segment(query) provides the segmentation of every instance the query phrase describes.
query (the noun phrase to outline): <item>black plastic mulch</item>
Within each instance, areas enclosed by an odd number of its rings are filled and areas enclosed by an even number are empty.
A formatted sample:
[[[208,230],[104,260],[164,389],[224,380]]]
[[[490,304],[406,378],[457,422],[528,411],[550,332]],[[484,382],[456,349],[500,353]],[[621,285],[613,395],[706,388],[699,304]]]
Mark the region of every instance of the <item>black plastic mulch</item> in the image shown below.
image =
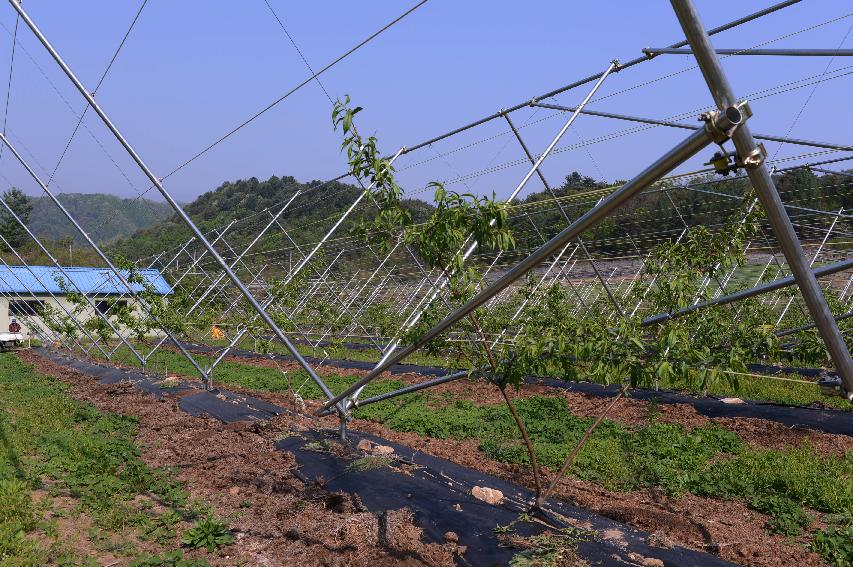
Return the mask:
[[[286,412],[283,408],[254,397],[222,390],[200,391],[184,396],[177,402],[180,408],[193,416],[208,415],[226,423],[232,423],[238,421],[265,420]],[[195,390],[196,388],[184,382],[163,387],[157,378],[131,370],[117,368],[77,359],[43,348],[32,349],[44,357],[94,377],[101,384],[111,384],[127,381],[135,388],[153,395],[158,398],[164,395]]]
[[[741,403],[727,403],[711,397],[690,396],[679,392],[660,390],[631,389],[628,394],[632,398],[642,400],[654,400],[659,403],[676,404],[690,404],[701,414],[710,418],[725,417],[741,417],[758,418],[781,423],[787,426],[812,429],[829,433],[853,436],[853,413],[838,410],[791,406],[764,402],[748,401]],[[578,382],[566,382],[549,378],[531,377],[528,381],[580,393],[584,393],[601,397],[614,397],[620,389],[617,385],[606,386],[594,383]]]
[[[832,409],[782,405],[770,402],[748,401],[741,403],[727,403],[713,397],[693,396],[675,391],[663,390],[657,391],[635,388],[630,390],[630,397],[642,400],[654,400],[659,403],[674,404],[690,404],[701,414],[711,418],[722,417],[747,417],[764,419],[780,423],[790,427],[802,427],[829,433],[853,436],[853,413]],[[525,382],[539,384],[600,397],[613,397],[618,391],[618,386],[608,386],[587,382],[569,382],[551,378],[529,376]],[[445,376],[451,372],[446,369],[414,365],[398,364],[389,369],[392,374],[415,373],[427,376]],[[376,363],[331,359],[324,359],[325,364],[347,369],[371,370]],[[294,360],[291,356],[276,354],[261,354],[236,348],[231,353],[235,356],[250,359]],[[771,373],[796,371],[817,376],[820,370],[762,367],[762,371]],[[186,344],[189,349],[208,352],[220,350],[204,345]],[[305,357],[311,365],[319,364],[321,359]]]
[[[287,411],[278,406],[253,397],[221,390],[212,390],[210,391],[202,391],[181,398],[178,403],[180,409],[194,416],[206,414],[226,423],[241,421],[265,420],[281,414]]]
[[[328,452],[310,451],[304,446],[310,442],[333,437],[331,433],[305,432],[284,439],[275,444],[278,449],[290,451],[296,456],[303,479],[309,482],[323,477],[325,490],[357,494],[366,507],[376,514],[405,507],[412,511],[415,523],[424,530],[424,540],[443,544],[446,532],[453,531],[468,551],[458,560],[461,565],[505,565],[519,550],[500,545],[494,527],[508,525],[517,520],[533,496],[528,490],[495,477],[436,458],[374,436],[353,431],[348,436],[353,447],[361,439],[392,447],[396,456],[394,463],[406,467],[403,473],[398,465],[371,469],[353,468],[352,462],[363,455],[353,450],[351,458],[341,458]],[[550,513],[573,520],[566,525],[581,524],[590,532],[578,546],[578,554],[594,565],[637,565],[629,557],[629,552],[661,559],[667,566],[724,566],[733,565],[713,555],[678,547],[660,548],[649,546],[647,533],[563,502],[552,501]],[[181,409],[193,415],[207,414],[226,422],[268,419],[287,410],[252,397],[225,391],[200,391],[183,397],[179,402]],[[92,376],[102,383],[132,382],[135,387],[157,396],[178,390],[178,388],[161,389],[152,378],[143,374],[79,360],[44,349],[35,349],[41,356]],[[484,503],[470,495],[474,485],[501,490],[505,496],[504,502],[497,506]],[[538,523],[518,522],[515,532],[525,537],[541,532],[544,528]],[[179,388],[189,391],[190,386],[183,384]]]
[[[183,382],[162,386],[161,381],[152,376],[130,370],[117,368],[81,360],[58,353],[52,350],[41,347],[31,349],[39,355],[52,361],[69,367],[96,378],[97,381],[103,384],[112,384],[126,381],[132,383],[133,387],[159,398],[166,394],[171,394],[188,391],[192,389],[189,385]]]
[[[388,464],[383,464],[380,457],[366,457],[379,463],[378,468],[358,466],[364,454],[356,451],[344,458],[324,449],[318,441],[334,439],[315,432],[302,432],[277,442],[277,448],[294,453],[306,482],[322,478],[324,490],[356,494],[365,507],[376,514],[405,507],[412,511],[415,524],[423,529],[423,540],[432,543],[445,543],[445,532],[454,531],[467,550],[458,560],[459,564],[480,566],[505,565],[521,550],[501,545],[494,528],[514,523],[526,509],[524,503],[533,500],[530,491],[495,477],[433,457],[371,435],[351,431],[349,442],[353,447],[361,439],[392,447],[397,457]],[[637,565],[627,554],[634,553],[663,560],[666,566],[727,566],[732,564],[712,555],[680,547],[660,548],[648,544],[650,534],[566,503],[555,501],[550,505],[551,516],[571,519],[566,525],[583,525],[585,534],[578,546],[578,555],[594,565]],[[500,490],[504,495],[504,502],[499,505],[488,504],[473,497],[471,491],[475,485]],[[515,526],[517,535],[525,537],[543,532],[545,528],[540,523],[518,522]]]

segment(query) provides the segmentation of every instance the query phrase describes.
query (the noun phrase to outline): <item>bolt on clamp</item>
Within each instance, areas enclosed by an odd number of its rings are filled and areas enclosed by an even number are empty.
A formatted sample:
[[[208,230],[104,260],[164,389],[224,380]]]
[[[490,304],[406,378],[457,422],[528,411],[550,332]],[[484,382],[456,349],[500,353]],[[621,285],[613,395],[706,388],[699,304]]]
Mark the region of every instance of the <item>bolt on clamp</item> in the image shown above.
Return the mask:
[[[767,156],[767,152],[763,143],[759,143],[756,147],[752,149],[749,153],[740,159],[740,165],[747,169],[755,169],[763,164]]]
[[[853,401],[853,392],[847,392],[844,388],[841,378],[838,376],[832,376],[822,373],[818,383],[822,393],[827,396],[838,396],[846,398],[850,401]]]

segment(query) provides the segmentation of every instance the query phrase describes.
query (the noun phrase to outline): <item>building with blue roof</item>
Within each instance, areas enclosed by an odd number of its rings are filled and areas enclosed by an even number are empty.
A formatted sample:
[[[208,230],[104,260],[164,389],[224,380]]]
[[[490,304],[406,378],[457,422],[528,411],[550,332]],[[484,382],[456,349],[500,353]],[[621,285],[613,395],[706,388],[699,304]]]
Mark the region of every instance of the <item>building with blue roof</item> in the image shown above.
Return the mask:
[[[65,316],[64,308],[73,313],[75,305],[68,298],[69,293],[82,293],[89,297],[94,305],[101,313],[109,315],[116,305],[131,305],[138,311],[139,307],[133,296],[115,273],[108,268],[92,267],[65,267],[61,269],[51,266],[0,266],[0,332],[7,330],[13,318],[20,324],[24,333],[42,334],[48,327],[41,317],[47,305],[48,310]],[[133,292],[140,292],[148,287],[161,297],[173,294],[173,289],[157,269],[145,269],[138,272],[150,286],[144,286],[140,283],[130,284]],[[97,316],[90,307],[80,315],[84,319]],[[129,273],[119,271],[126,282]]]

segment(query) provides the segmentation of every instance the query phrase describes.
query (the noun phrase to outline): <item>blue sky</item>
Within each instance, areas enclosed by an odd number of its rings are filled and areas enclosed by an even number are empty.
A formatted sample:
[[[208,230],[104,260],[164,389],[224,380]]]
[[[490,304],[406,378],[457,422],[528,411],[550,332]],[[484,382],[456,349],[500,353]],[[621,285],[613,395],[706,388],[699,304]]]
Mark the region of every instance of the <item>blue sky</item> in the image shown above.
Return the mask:
[[[358,118],[362,133],[375,133],[387,154],[601,70],[614,58],[630,60],[644,47],[669,45],[682,37],[668,1],[563,2],[454,2],[431,0],[412,14],[320,78],[333,98],[347,94],[366,109]],[[150,0],[96,98],[158,176],[164,174],[310,75],[263,1]],[[338,135],[331,130],[330,103],[317,85],[312,83],[167,181],[167,189],[185,202],[229,179],[291,175],[303,181],[333,177],[345,171]],[[723,61],[738,94],[755,93],[753,131],[850,144],[853,118],[849,108],[853,59],[740,57]],[[40,173],[52,170],[85,104],[27,29],[20,24],[6,131]],[[525,173],[521,151],[503,123],[497,121],[406,156],[398,162],[401,182],[414,195],[432,179],[450,181],[454,189],[507,195]],[[86,85],[95,84],[140,5],[140,1],[82,0],[75,2],[28,0],[24,6]],[[711,99],[689,56],[662,56],[609,78],[589,108],[661,119],[689,112],[688,123]],[[561,147],[606,136],[613,139],[557,153],[542,168],[555,185],[572,169],[608,181],[631,176],[685,136],[683,131],[653,128],[622,136],[630,124],[582,116],[564,138]],[[322,67],[411,6],[415,2],[292,2],[269,0],[314,69]],[[853,46],[851,4],[844,0],[804,0],[799,4],[714,38],[717,47],[744,48],[793,34],[766,46],[832,48]],[[61,166],[53,187],[60,192],[101,192],[133,197],[149,187],[140,172],[90,111]],[[555,112],[524,109],[513,115],[532,151],[542,150],[566,118]],[[772,4],[768,1],[696,0],[706,25],[711,27]],[[0,101],[4,100],[15,11],[4,3],[0,13]],[[6,151],[0,161],[0,182],[17,184],[33,195],[37,190]],[[831,80],[764,97],[760,91],[823,74]],[[768,143],[770,155],[781,159],[814,150]],[[586,86],[557,97],[557,103],[573,105],[586,96]],[[678,171],[696,170],[710,156],[702,154]],[[541,190],[536,181],[527,190]]]

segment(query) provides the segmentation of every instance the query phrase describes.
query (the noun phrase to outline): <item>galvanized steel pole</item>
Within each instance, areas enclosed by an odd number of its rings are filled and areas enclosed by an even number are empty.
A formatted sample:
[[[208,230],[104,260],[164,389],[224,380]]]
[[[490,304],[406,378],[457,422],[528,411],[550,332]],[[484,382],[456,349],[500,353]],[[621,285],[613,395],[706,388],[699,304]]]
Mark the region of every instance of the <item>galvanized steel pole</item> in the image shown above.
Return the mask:
[[[157,177],[108,117],[95,100],[93,96],[80,81],[22,7],[16,0],[8,0],[10,4],[45,48],[107,127],[171,207],[215,260],[252,307],[285,346],[291,354],[321,389],[326,396],[333,397],[332,393],[312,367],[303,357],[266,311],[218,253],[183,209],[168,192]]]
[[[769,172],[764,163],[764,158],[747,125],[743,125],[734,132],[732,139],[742,160],[746,161],[748,175],[767,214],[767,218],[780,245],[810,312],[827,347],[849,397],[853,400],[853,361],[835,320],[826,302],[821,289],[809,267],[798,238]],[[725,75],[713,47],[691,0],[670,0],[718,108],[725,109],[736,102],[734,92]]]
[[[816,56],[820,57],[853,56],[853,49],[763,49],[743,48],[741,49],[714,49],[713,51],[718,55],[725,55],[730,56],[734,55],[771,56]],[[662,54],[671,54],[692,55],[694,50],[686,48],[656,48],[648,47],[641,50],[647,55],[652,56]]]

